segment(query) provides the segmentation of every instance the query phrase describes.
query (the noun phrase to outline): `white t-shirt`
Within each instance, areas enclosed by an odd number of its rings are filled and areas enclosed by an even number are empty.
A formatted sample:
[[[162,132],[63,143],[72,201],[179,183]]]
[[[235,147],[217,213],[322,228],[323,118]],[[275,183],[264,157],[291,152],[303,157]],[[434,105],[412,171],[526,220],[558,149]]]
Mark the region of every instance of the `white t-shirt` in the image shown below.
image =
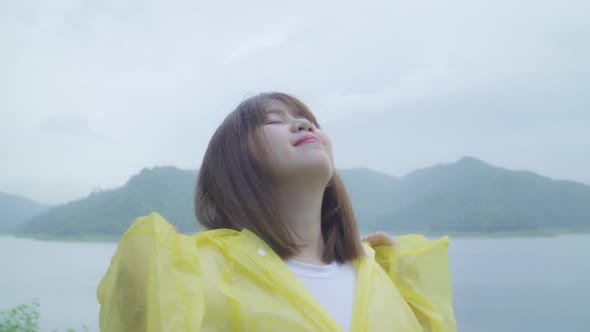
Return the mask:
[[[344,331],[349,331],[352,315],[356,282],[356,272],[351,263],[341,264],[336,262],[323,266],[314,265],[292,260],[286,260],[286,264],[293,272],[307,289],[327,310],[340,325]]]

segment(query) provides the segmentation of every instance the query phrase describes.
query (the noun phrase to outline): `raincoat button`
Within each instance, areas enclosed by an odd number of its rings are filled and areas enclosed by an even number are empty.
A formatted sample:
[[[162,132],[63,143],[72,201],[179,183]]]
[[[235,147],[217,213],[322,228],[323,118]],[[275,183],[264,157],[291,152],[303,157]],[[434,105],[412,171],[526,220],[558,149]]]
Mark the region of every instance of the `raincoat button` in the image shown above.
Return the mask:
[[[257,255],[264,257],[266,254],[265,250],[261,249],[258,249],[257,253],[259,254]]]

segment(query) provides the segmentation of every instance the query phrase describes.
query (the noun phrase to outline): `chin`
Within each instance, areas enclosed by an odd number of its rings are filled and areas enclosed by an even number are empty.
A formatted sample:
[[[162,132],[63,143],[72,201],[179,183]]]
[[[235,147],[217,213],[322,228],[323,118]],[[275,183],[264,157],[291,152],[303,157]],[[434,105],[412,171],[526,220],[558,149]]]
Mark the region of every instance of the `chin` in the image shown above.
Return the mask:
[[[300,174],[305,176],[322,177],[330,178],[334,172],[333,165],[329,159],[317,159],[313,160],[309,160],[305,162],[300,163],[291,169],[292,172],[296,174]]]

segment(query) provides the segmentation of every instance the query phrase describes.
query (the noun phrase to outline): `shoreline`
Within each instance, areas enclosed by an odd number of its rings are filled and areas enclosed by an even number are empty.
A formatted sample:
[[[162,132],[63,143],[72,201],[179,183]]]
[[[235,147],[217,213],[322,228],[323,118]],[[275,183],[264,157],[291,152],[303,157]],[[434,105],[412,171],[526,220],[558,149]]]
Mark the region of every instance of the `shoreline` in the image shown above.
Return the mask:
[[[475,231],[471,232],[462,231],[434,232],[430,231],[408,230],[390,230],[386,232],[394,238],[400,236],[412,234],[417,234],[422,235],[428,238],[435,238],[447,236],[454,238],[467,239],[472,238],[477,239],[488,238],[492,239],[497,238],[538,238],[555,237],[563,235],[585,235],[590,234],[590,229],[574,230],[547,230],[541,229],[539,230],[513,231],[499,231],[495,232]],[[86,235],[71,237],[58,237],[46,234],[32,234],[28,235],[16,234],[6,232],[0,234],[2,236],[24,239],[51,242],[110,243],[117,243],[123,235],[119,236],[97,235]],[[360,230],[361,237],[372,233],[375,231]],[[192,235],[193,233],[184,235]]]

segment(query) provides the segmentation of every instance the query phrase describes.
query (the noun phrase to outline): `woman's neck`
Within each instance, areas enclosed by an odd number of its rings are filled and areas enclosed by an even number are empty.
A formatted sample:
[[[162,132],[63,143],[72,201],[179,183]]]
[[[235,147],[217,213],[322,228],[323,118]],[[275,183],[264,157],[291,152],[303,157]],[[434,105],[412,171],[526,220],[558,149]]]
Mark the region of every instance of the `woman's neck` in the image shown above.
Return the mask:
[[[294,237],[300,246],[300,250],[292,258],[301,262],[318,265],[323,265],[330,262],[323,262],[324,243],[321,228],[321,211],[323,196],[325,188],[321,183],[304,183],[300,181],[292,181],[287,183],[281,183],[276,189],[279,213],[284,217],[294,232]]]

